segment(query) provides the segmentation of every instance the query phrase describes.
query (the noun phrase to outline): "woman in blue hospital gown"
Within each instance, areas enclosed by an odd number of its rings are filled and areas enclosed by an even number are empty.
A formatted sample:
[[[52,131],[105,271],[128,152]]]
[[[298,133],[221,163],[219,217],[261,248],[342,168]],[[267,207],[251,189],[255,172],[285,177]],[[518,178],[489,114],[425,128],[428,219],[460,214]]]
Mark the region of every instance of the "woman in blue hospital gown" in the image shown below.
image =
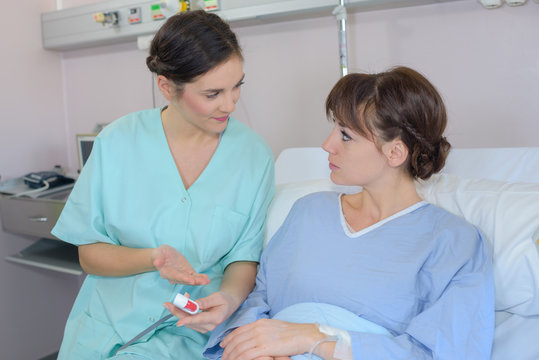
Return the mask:
[[[59,238],[78,246],[81,266],[88,273],[68,319],[58,359],[199,359],[209,331],[235,311],[253,288],[261,250],[266,211],[273,194],[273,155],[267,144],[249,128],[229,116],[238,100],[244,76],[242,54],[234,33],[217,15],[198,10],[170,17],[153,39],[146,65],[157,75],[157,85],[170,104],[162,109],[151,109],[127,115],[108,125],[96,138],[91,155],[78,180],[52,233]],[[203,312],[192,316],[182,311],[121,351],[116,351],[140,332],[169,313],[170,302],[176,294],[186,292],[198,302]]]
[[[282,225],[263,252],[255,289],[234,315],[215,329],[205,351],[206,358],[239,359],[286,359],[310,352],[322,359],[489,359],[494,331],[494,292],[491,253],[479,230],[461,218],[422,200],[415,190],[414,179],[426,179],[442,168],[450,146],[443,135],[446,124],[446,114],[442,100],[433,86],[421,75],[412,69],[400,67],[378,74],[350,74],[339,81],[328,96],[325,110],[336,125],[322,147],[328,152],[332,180],[337,184],[362,186],[361,192],[347,195],[331,192],[323,192],[307,195],[296,202]],[[334,321],[335,309],[347,310],[346,316]]]

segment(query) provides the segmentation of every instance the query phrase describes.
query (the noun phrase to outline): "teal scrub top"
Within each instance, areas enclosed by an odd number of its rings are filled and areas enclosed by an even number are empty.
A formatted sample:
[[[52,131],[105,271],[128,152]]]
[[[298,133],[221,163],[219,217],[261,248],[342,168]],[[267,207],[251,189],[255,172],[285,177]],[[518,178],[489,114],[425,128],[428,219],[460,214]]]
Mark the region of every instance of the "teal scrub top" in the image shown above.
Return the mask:
[[[105,277],[88,275],[81,289],[68,319],[59,358],[73,359],[74,354],[89,354],[88,358],[111,352],[157,320],[168,314],[162,303],[171,300],[176,293],[189,292],[194,299],[205,297],[218,290],[226,265],[236,261],[258,261],[261,254],[266,212],[274,192],[274,172],[272,152],[263,139],[248,127],[231,117],[217,149],[206,168],[196,181],[186,191],[168,146],[161,120],[161,109],[151,109],[127,115],[104,128],[95,140],[91,154],[52,232],[59,239],[77,245],[100,242],[136,248],[154,248],[164,244],[172,246],[182,253],[197,272],[207,274],[212,282],[205,286],[172,285],[155,271],[126,277]],[[190,339],[193,353],[200,354],[208,336],[186,328],[176,328],[174,317],[162,326],[174,327],[173,331]],[[148,341],[155,333],[150,333],[140,341]]]

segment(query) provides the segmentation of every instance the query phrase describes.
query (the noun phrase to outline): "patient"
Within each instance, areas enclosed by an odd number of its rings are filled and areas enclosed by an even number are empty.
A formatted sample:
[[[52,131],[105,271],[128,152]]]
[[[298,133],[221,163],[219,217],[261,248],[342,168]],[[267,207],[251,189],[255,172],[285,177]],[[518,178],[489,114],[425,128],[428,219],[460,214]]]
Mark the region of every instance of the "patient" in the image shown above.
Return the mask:
[[[443,134],[446,124],[446,111],[440,95],[427,79],[412,69],[400,67],[378,74],[350,74],[338,81],[326,100],[326,113],[335,126],[322,147],[327,152],[332,181],[337,184],[362,186],[360,192],[348,195],[330,192],[320,192],[305,196],[295,203],[283,224],[264,250],[258,271],[256,287],[236,313],[213,331],[204,355],[211,359],[284,359],[309,352],[323,359],[489,359],[494,331],[494,291],[491,253],[479,230],[461,218],[422,200],[415,190],[414,180],[428,178],[443,167],[450,146]]]

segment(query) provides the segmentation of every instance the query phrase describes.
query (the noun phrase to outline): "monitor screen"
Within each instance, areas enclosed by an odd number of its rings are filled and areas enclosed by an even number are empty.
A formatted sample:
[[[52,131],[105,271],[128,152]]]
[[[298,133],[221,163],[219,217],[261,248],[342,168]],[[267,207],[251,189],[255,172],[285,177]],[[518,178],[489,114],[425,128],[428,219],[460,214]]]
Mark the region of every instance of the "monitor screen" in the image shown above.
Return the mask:
[[[93,145],[95,138],[98,134],[77,134],[76,139],[77,137],[77,145],[79,165],[79,170],[82,170],[82,168],[88,159],[90,155]]]

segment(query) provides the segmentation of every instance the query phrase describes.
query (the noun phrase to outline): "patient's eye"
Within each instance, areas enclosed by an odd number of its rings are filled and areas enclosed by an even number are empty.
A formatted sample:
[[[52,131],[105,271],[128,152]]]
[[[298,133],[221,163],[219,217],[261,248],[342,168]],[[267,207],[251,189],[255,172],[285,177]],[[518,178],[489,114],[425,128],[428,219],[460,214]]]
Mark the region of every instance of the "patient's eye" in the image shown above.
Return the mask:
[[[342,135],[342,140],[344,141],[348,141],[353,139],[347,134],[347,132],[343,129],[341,129],[340,131]]]

